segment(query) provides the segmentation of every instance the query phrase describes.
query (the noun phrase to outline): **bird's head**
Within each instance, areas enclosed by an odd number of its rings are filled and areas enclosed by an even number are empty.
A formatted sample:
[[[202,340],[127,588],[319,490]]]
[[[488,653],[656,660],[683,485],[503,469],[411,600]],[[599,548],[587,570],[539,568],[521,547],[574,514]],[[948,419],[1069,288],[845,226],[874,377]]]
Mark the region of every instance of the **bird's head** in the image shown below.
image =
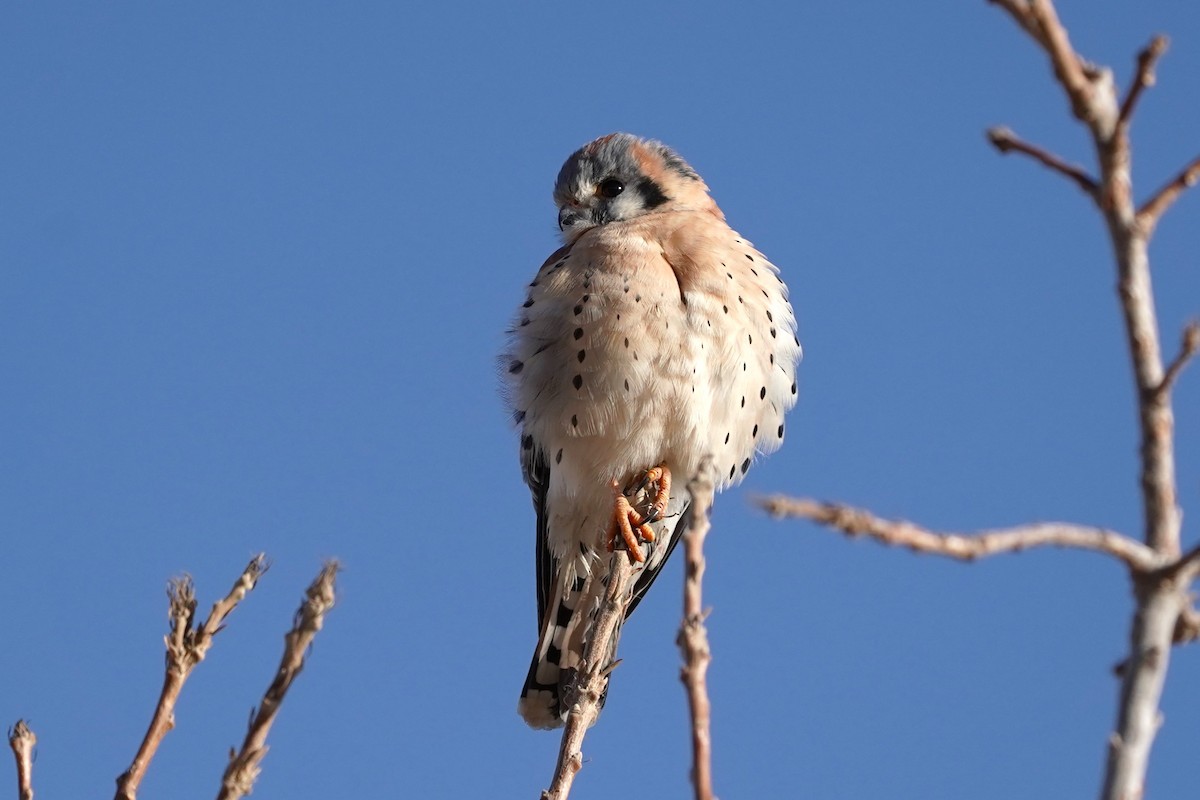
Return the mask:
[[[674,151],[657,141],[642,139],[627,133],[614,133],[592,141],[571,155],[560,170],[554,189],[554,199],[558,209],[558,224],[564,240],[570,244],[590,228],[631,219],[660,210],[692,208],[716,209],[706,185],[697,173]]]

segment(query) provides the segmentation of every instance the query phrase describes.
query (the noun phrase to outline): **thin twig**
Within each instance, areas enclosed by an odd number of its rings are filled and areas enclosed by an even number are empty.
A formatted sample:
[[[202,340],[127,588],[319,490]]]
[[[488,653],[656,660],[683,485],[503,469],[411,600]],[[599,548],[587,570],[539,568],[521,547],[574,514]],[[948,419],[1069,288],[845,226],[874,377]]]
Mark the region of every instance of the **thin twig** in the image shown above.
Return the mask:
[[[1136,217],[1138,227],[1147,238],[1153,233],[1161,217],[1185,190],[1195,185],[1200,179],[1200,155],[1179,172],[1172,180],[1162,187],[1138,209]]]
[[[567,800],[575,777],[582,766],[582,743],[586,732],[598,716],[606,685],[614,664],[610,663],[613,651],[613,645],[630,600],[633,567],[625,552],[617,549],[610,558],[607,586],[598,616],[591,630],[574,683],[566,687],[565,698],[570,703],[555,769],[549,788],[541,794],[542,800]]]
[[[990,142],[1002,153],[1018,152],[1033,158],[1045,166],[1071,179],[1087,194],[1095,200],[1097,196],[1098,184],[1082,167],[1069,164],[1057,156],[1035,145],[1025,142],[1009,129],[1004,127],[992,127],[987,133]]]
[[[1180,350],[1166,369],[1158,388],[1160,393],[1169,391],[1186,365],[1200,350],[1200,320],[1192,320],[1185,326],[1181,338]]]
[[[1189,643],[1200,638],[1200,613],[1193,607],[1189,606],[1184,608],[1180,613],[1175,626],[1173,637],[1174,643],[1180,645]]]
[[[174,709],[180,692],[190,673],[205,657],[215,636],[222,628],[227,617],[256,585],[258,580],[269,567],[265,554],[260,553],[251,560],[226,597],[214,604],[209,616],[201,627],[193,627],[196,608],[193,580],[187,574],[168,583],[168,594],[170,607],[171,631],[165,638],[167,653],[164,682],[150,725],[129,769],[117,778],[116,800],[136,800],[137,791],[149,765],[164,737],[174,726]]]
[[[14,754],[16,765],[19,795],[19,800],[33,800],[34,792],[32,784],[33,751],[38,739],[23,719],[17,721],[9,731],[9,744]]]
[[[774,517],[795,517],[809,519],[838,530],[850,536],[864,535],[886,545],[905,547],[915,552],[938,555],[965,561],[972,561],[996,554],[1020,552],[1028,549],[1047,546],[1087,550],[1113,556],[1138,573],[1148,573],[1162,566],[1162,559],[1142,543],[1115,531],[1063,523],[1036,523],[1011,528],[983,531],[973,534],[937,533],[907,521],[881,519],[865,510],[845,505],[774,495],[757,502]]]
[[[705,567],[703,546],[710,527],[709,519],[713,496],[710,465],[704,464],[688,486],[692,499],[690,525],[683,535],[686,557],[683,605],[684,609],[683,619],[677,638],[683,659],[681,678],[687,693],[690,714],[693,761],[691,776],[696,800],[714,800],[711,758],[711,708],[705,677],[712,657],[704,621],[709,613],[702,605],[702,584]]]
[[[1135,76],[1128,89],[1126,96],[1121,105],[1119,116],[1119,125],[1128,126],[1138,99],[1144,90],[1154,85],[1156,78],[1154,69],[1158,60],[1165,52],[1169,43],[1167,37],[1160,35],[1154,37],[1151,41],[1138,55]]]
[[[296,613],[292,628],[285,636],[285,649],[280,665],[257,710],[252,715],[247,734],[239,751],[230,753],[230,761],[224,773],[218,800],[235,800],[251,793],[253,785],[261,771],[261,763],[268,750],[266,739],[288,690],[305,665],[305,660],[315,636],[322,628],[325,615],[335,604],[335,580],[339,567],[337,560],[329,560],[324,566],[316,578],[306,591],[305,599]]]

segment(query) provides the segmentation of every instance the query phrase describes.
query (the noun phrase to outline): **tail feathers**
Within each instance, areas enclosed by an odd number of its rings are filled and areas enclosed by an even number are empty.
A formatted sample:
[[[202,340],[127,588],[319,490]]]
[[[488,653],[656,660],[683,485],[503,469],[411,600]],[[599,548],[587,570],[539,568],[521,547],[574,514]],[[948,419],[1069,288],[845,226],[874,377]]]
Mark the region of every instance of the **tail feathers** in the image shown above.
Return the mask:
[[[565,695],[568,688],[581,668],[585,634],[594,618],[594,604],[589,600],[588,581],[580,579],[576,586],[550,608],[518,704],[518,710],[529,726],[540,729],[552,729],[562,726],[569,711],[569,702]],[[600,703],[602,708],[607,691],[607,680]]]
[[[579,570],[569,586],[562,584],[556,574],[551,583],[552,595],[546,605],[542,629],[518,704],[518,712],[532,728],[551,729],[563,726],[573,700],[565,695],[582,665],[584,645],[590,636],[604,589],[605,578],[593,579],[594,570]],[[656,578],[690,520],[690,495],[683,491],[671,499],[667,518],[659,523],[656,542],[645,542],[646,562],[638,568],[626,617],[631,614]],[[620,631],[618,627],[602,660],[609,662],[615,657]],[[609,685],[606,678],[599,705],[603,708]]]

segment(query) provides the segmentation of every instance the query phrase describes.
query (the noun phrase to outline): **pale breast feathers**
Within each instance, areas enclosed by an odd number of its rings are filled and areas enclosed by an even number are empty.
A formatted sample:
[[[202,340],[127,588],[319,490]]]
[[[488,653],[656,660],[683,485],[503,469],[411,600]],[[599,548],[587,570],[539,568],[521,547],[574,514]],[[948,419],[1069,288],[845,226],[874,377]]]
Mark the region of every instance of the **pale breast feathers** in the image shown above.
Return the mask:
[[[555,445],[564,439],[602,436],[636,450],[660,449],[646,457],[678,456],[682,468],[694,468],[706,450],[716,458],[721,484],[738,481],[756,452],[772,452],[783,439],[783,414],[796,402],[795,367],[799,354],[793,315],[776,268],[710,211],[655,214],[591,231],[572,246],[560,250],[546,262],[531,285],[514,330],[507,365],[511,401],[528,434],[547,446],[547,458],[556,458]]]

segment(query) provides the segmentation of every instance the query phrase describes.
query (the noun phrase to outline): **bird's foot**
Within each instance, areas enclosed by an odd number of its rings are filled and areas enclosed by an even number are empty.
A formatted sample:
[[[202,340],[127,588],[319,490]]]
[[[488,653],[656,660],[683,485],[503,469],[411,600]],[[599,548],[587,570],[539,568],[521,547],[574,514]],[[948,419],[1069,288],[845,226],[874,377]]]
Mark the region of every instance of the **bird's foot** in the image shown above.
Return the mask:
[[[622,541],[632,563],[644,562],[645,558],[640,542],[653,542],[656,537],[650,525],[664,517],[669,497],[671,479],[669,470],[664,464],[650,469],[630,483],[630,490],[635,494],[654,486],[654,499],[645,515],[633,508],[626,493],[615,480],[612,484],[614,501],[613,514],[608,531],[606,549],[610,552],[615,549],[618,538]]]
[[[647,525],[661,520],[665,515],[669,500],[672,477],[669,468],[664,464],[647,470],[637,482],[637,491],[649,490],[652,484],[655,488],[654,498],[644,521]]]

